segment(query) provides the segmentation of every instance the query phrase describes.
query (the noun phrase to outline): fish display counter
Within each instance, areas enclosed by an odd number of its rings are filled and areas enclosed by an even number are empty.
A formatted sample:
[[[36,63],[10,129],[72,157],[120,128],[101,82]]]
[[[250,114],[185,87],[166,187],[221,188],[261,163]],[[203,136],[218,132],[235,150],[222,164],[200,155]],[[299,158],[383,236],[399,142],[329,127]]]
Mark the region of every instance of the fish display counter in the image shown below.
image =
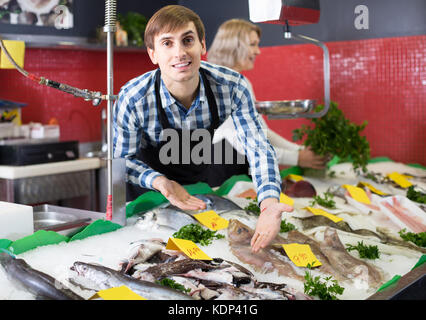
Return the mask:
[[[227,223],[225,228],[212,230],[201,224],[197,212],[183,211],[152,195],[149,202],[134,202],[127,205],[127,225],[123,227],[100,219],[69,238],[49,231],[33,236],[11,242],[0,241],[0,299],[19,299],[30,300],[42,297],[50,299],[91,299],[100,291],[125,286],[144,299],[197,300],[305,300],[425,299],[425,248],[426,215],[424,204],[410,199],[407,189],[388,177],[397,172],[415,186],[418,193],[426,189],[426,170],[389,161],[368,164],[369,176],[357,176],[352,172],[350,164],[344,163],[331,167],[326,178],[309,177],[297,170],[282,172],[283,182],[282,201],[292,201],[294,210],[283,214],[280,232],[270,245],[255,254],[251,252],[250,243],[258,217],[258,208],[253,193],[254,185],[248,177],[237,177],[216,190],[195,188],[190,192],[207,203],[207,211],[212,211]],[[170,246],[174,239],[191,241],[207,258],[197,260],[180,247]],[[307,253],[290,251],[294,244],[308,247],[312,263],[299,266],[296,260],[305,258]]]

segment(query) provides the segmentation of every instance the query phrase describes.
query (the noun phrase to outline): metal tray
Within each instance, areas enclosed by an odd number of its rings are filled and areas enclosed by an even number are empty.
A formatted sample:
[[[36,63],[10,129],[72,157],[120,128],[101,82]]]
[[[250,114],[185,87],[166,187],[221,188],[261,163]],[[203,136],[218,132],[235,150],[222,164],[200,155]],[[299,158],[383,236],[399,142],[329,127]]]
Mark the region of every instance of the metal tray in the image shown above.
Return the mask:
[[[307,99],[308,100],[294,100],[272,101],[257,101],[255,104],[256,109],[261,113],[267,115],[278,115],[289,114],[289,115],[301,113],[306,113],[312,111],[316,104],[316,101]]]
[[[70,236],[89,224],[98,219],[102,219],[106,216],[104,213],[57,206],[46,204],[33,207],[34,231],[42,230],[53,231],[66,236]]]

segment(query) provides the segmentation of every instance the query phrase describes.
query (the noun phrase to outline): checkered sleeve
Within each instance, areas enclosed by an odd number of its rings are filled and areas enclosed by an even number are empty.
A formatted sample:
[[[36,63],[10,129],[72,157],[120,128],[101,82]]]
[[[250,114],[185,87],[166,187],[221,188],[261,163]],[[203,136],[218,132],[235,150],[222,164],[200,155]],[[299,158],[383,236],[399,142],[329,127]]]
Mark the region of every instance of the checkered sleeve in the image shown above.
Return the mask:
[[[143,118],[138,117],[134,101],[129,96],[127,93],[127,89],[122,89],[114,106],[113,119],[113,154],[114,158],[126,158],[126,180],[141,187],[146,188],[153,189],[152,183],[155,178],[162,175],[141,161],[136,159],[136,155],[141,144],[143,144],[142,135]]]
[[[252,94],[244,77],[242,76],[236,86],[235,92],[232,98],[233,107],[232,118],[237,132],[237,136],[243,147],[249,163],[254,185],[257,189],[258,201],[259,205],[265,198],[280,198],[281,186],[281,178],[279,173],[278,164],[274,150],[267,138],[259,120],[260,116],[255,108]]]

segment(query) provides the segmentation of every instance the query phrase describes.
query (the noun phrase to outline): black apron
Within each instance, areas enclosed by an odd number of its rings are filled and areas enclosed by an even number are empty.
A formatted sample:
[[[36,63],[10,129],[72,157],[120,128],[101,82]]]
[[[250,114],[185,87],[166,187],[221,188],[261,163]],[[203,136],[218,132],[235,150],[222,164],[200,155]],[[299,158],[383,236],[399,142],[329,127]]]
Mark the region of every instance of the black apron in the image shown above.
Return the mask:
[[[175,130],[179,138],[179,155],[180,159],[179,164],[163,164],[159,158],[160,149],[169,141],[162,141],[156,146],[149,145],[140,149],[135,158],[143,162],[154,170],[165,175],[168,179],[173,180],[182,185],[193,184],[199,182],[205,182],[211,187],[219,186],[226,180],[234,175],[245,174],[249,174],[249,166],[246,156],[243,164],[237,164],[237,151],[224,139],[214,144],[210,144],[211,162],[207,163],[196,164],[189,158],[189,165],[182,162],[182,138],[183,134],[192,136],[193,130],[185,130],[171,128],[161,101],[160,92],[160,84],[161,82],[160,69],[156,73],[155,85],[156,105],[161,125],[165,129],[171,129]],[[212,116],[212,123],[207,129],[212,140],[215,131],[220,125],[218,110],[215,98],[203,69],[199,68],[203,80],[208,101],[209,109]],[[132,201],[144,193],[152,189],[143,188],[128,181],[126,184],[126,201]],[[233,163],[227,164],[225,161],[226,154],[225,150],[232,150]],[[215,150],[222,150],[222,158],[220,163],[215,162]],[[193,147],[201,142],[190,140],[190,154],[192,154]]]

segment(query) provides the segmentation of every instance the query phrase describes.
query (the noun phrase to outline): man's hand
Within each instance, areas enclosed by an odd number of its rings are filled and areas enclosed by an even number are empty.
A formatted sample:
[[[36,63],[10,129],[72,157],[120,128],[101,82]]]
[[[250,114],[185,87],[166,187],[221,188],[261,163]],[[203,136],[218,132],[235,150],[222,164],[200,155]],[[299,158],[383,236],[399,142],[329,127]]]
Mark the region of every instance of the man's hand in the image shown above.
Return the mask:
[[[181,185],[174,181],[168,179],[164,176],[160,176],[155,178],[152,185],[157,190],[165,197],[170,203],[183,210],[198,210],[205,209],[206,205],[204,201],[195,197],[190,195]]]
[[[315,154],[309,146],[308,148],[300,150],[298,156],[298,165],[301,167],[317,169],[324,169],[328,159],[327,157]]]
[[[260,203],[261,212],[256,227],[255,232],[251,240],[252,252],[256,253],[262,248],[264,248],[275,238],[278,233],[280,229],[281,221],[281,215],[283,211],[289,212],[293,211],[293,207],[283,203],[279,203],[278,199],[274,198],[267,198]]]

